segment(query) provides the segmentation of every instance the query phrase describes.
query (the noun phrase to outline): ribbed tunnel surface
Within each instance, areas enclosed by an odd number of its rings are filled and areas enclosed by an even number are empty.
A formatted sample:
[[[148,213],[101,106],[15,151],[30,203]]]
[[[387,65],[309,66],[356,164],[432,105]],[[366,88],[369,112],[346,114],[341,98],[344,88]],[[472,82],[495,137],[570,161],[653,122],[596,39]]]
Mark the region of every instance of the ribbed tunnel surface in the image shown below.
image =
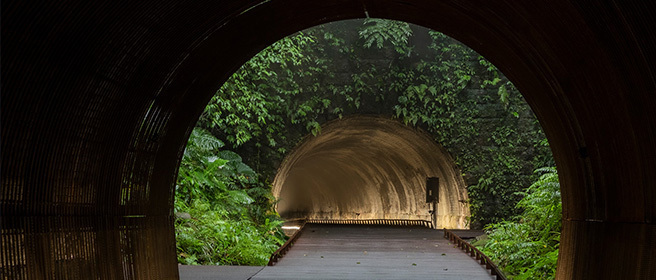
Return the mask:
[[[431,220],[425,192],[426,177],[440,177],[440,200],[438,204],[437,227],[467,228],[466,219],[470,214],[465,184],[450,155],[425,133],[408,127],[397,121],[380,117],[360,116],[333,121],[323,126],[320,135],[309,136],[289,155],[280,168],[273,185],[274,195],[279,198],[278,211],[285,218],[332,219],[414,219]]]
[[[2,223],[2,269],[10,278],[27,279],[67,278],[72,279],[177,279],[177,272],[172,210],[176,171],[190,131],[213,94],[236,69],[264,47],[294,32],[323,23],[353,18],[374,17],[406,21],[440,31],[466,44],[495,64],[520,90],[535,113],[548,138],[559,170],[563,201],[563,224],[557,272],[558,279],[656,279],[656,185],[653,178],[656,167],[656,37],[653,30],[656,1],[608,1],[370,0],[182,1],[72,1],[2,1],[2,188],[0,192]]]

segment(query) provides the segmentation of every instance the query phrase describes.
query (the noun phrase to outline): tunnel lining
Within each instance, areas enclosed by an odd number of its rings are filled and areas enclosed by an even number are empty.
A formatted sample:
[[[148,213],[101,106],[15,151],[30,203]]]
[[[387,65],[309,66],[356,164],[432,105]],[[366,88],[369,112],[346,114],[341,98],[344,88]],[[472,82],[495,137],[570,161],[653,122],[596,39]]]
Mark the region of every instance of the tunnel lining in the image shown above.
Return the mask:
[[[281,165],[273,183],[273,194],[279,200],[277,208],[283,218],[294,219],[338,220],[359,219],[390,219],[431,220],[430,205],[425,202],[425,181],[427,177],[441,177],[440,199],[438,206],[437,228],[468,228],[469,208],[466,186],[459,170],[450,154],[425,132],[405,125],[398,121],[383,117],[367,116],[353,116],[331,121],[323,125],[321,131],[317,136],[309,135],[288,155]]]
[[[290,33],[326,22],[370,16],[406,21],[437,30],[465,43],[497,65],[521,91],[539,119],[550,142],[559,169],[563,198],[564,224],[557,277],[561,279],[630,278],[656,278],[656,244],[648,239],[656,234],[656,191],[652,178],[656,165],[656,109],[654,69],[656,39],[653,34],[655,3],[572,1],[527,2],[507,1],[413,1],[371,0],[353,1],[333,0],[319,1],[283,0],[279,1],[194,1],[102,3],[81,1],[36,3],[3,2],[3,17],[2,150],[2,240],[24,240],[24,250],[26,258],[17,261],[31,264],[16,268],[38,278],[59,261],[46,255],[56,249],[56,231],[69,227],[96,232],[97,242],[91,246],[108,258],[63,263],[64,268],[77,269],[88,262],[94,264],[81,279],[95,278],[99,275],[117,279],[113,266],[131,267],[124,277],[169,279],[177,277],[172,223],[136,223],[130,216],[171,219],[175,176],[187,137],[205,105],[222,82],[257,51]],[[65,193],[73,185],[86,187],[95,195],[93,204],[54,201],[52,194]],[[138,204],[119,206],[121,188],[125,185],[147,185],[150,189]],[[117,240],[125,240],[133,261],[122,263]],[[92,228],[74,220],[94,220]],[[45,227],[33,223],[43,217],[49,226]],[[85,169],[75,170],[75,161],[84,162]],[[132,229],[134,238],[120,239]]]

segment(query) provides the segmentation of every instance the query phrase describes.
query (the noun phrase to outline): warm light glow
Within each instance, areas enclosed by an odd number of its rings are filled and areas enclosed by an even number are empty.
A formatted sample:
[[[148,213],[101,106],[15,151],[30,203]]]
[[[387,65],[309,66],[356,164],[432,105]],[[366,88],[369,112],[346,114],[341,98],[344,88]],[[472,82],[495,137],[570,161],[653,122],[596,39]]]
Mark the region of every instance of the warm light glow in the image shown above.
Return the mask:
[[[282,229],[295,229],[297,230],[301,228],[298,226],[282,226]]]

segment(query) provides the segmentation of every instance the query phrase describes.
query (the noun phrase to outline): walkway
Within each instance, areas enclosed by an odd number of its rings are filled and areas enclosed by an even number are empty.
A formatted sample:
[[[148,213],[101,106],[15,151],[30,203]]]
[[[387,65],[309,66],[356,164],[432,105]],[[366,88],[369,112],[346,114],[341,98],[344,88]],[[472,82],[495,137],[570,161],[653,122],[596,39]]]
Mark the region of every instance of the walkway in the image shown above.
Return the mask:
[[[421,227],[364,226],[360,225],[326,225],[308,224],[290,251],[274,266],[266,267],[250,279],[450,279],[494,279],[487,270],[470,257],[444,239],[442,232]]]

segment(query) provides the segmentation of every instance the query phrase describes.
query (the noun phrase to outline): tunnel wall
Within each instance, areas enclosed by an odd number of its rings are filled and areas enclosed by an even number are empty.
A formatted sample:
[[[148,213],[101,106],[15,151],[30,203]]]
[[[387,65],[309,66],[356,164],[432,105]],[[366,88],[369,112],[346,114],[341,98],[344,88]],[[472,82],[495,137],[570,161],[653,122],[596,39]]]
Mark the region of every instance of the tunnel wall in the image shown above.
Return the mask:
[[[221,83],[254,54],[285,35],[322,23],[350,18],[375,17],[403,20],[438,30],[466,44],[493,62],[519,89],[539,119],[550,142],[559,172],[563,201],[563,223],[557,279],[656,279],[656,187],[653,176],[656,165],[656,47],[653,29],[656,1],[532,1],[380,0],[172,1],[80,1],[46,2],[2,1],[2,188],[0,196],[2,222],[2,270],[12,278],[55,278],[56,273],[68,273],[70,279],[116,278],[177,279],[172,217],[172,202],[176,171],[187,138],[202,110]],[[65,232],[80,236],[77,243],[66,237]]]
[[[278,200],[277,209],[283,218],[330,219],[338,220],[361,219],[417,219],[431,221],[430,206],[426,201],[426,177],[440,177],[440,188],[436,228],[468,228],[469,207],[466,189],[462,176],[448,152],[425,133],[408,127],[397,121],[382,117],[356,116],[330,122],[322,126],[320,134],[316,136],[309,135],[283,162],[273,183],[273,193]]]

